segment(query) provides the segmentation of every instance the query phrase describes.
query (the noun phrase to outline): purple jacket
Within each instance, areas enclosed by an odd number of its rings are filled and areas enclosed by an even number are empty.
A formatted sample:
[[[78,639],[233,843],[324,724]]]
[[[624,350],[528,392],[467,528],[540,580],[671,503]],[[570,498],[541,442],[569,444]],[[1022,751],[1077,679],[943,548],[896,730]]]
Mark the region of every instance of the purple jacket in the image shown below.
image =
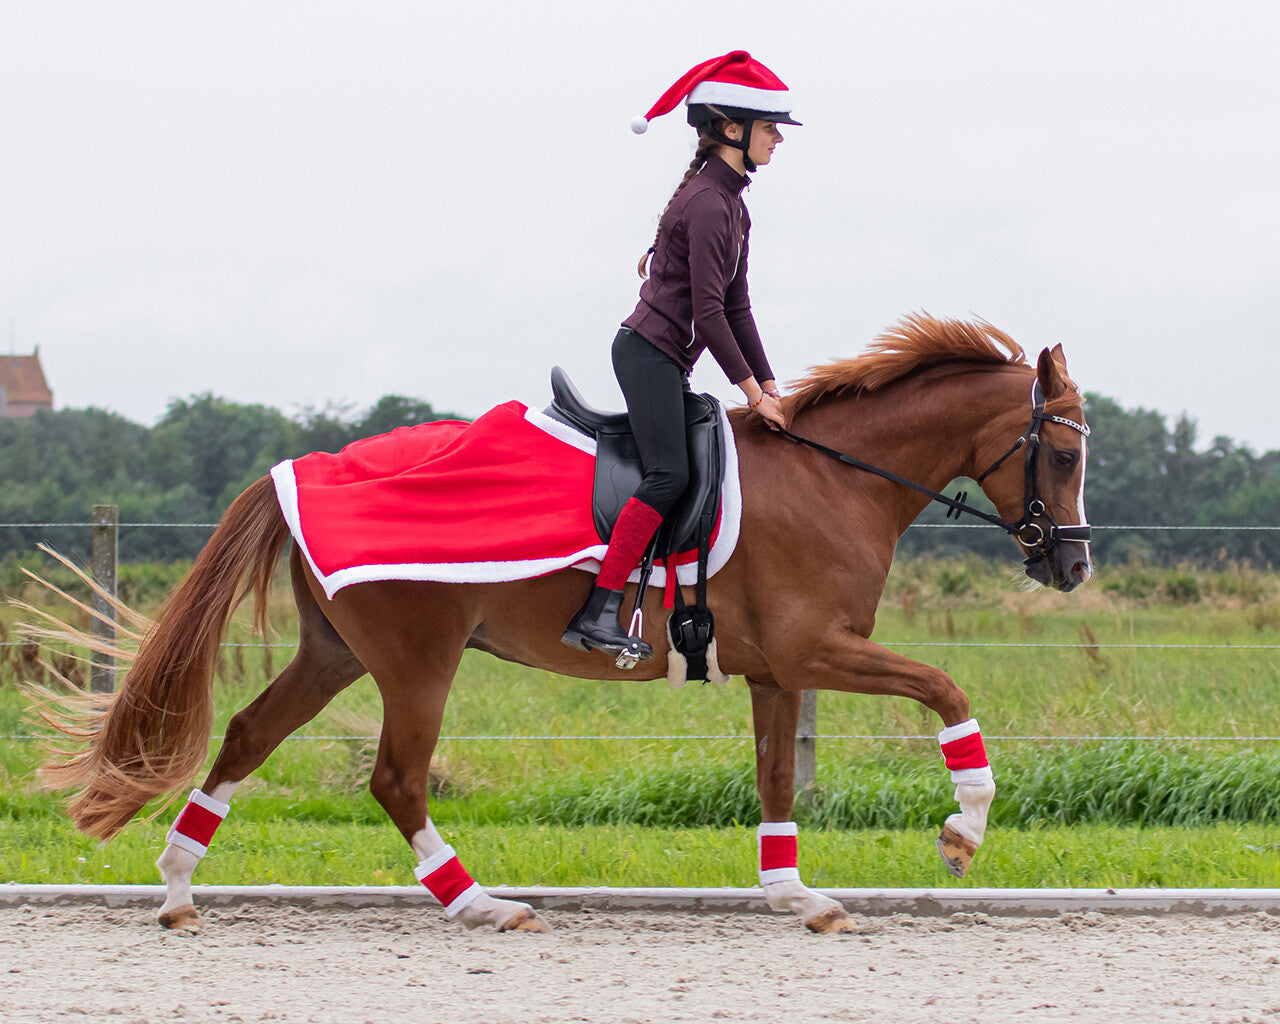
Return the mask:
[[[674,197],[660,221],[656,247],[650,265],[650,276],[641,287],[639,304],[624,322],[688,372],[704,349],[709,349],[732,383],[737,384],[753,375],[759,382],[773,378],[750,308],[746,276],[750,219],[740,194],[750,180],[713,155],[691,182]]]

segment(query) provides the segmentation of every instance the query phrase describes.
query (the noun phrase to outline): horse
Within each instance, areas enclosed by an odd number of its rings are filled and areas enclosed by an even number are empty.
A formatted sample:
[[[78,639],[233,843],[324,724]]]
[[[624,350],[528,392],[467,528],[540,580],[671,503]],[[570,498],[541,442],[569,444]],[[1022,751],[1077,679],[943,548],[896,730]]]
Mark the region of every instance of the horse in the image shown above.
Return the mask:
[[[861,355],[814,367],[785,398],[785,437],[745,408],[729,412],[741,484],[741,528],[731,557],[708,581],[706,600],[715,617],[719,671],[744,677],[750,694],[761,823],[757,831],[761,882],[770,909],[792,913],[811,931],[840,934],[854,928],[842,905],[801,881],[793,812],[795,742],[802,690],[825,690],[912,698],[939,716],[940,746],[960,810],[947,818],[936,844],[948,870],[962,877],[983,840],[996,786],[968,696],[947,673],[880,646],[870,638],[897,541],[931,499],[950,481],[963,476],[977,480],[1023,556],[1030,583],[1069,592],[1093,576],[1083,498],[1087,451],[1082,396],[1068,374],[1061,346],[1042,351],[1033,367],[1019,344],[989,323],[912,314],[881,334]],[[626,671],[598,654],[571,650],[559,638],[592,579],[576,567],[511,582],[451,583],[402,580],[359,582],[327,597],[295,542],[289,554],[290,580],[301,622],[296,656],[259,696],[232,717],[213,766],[176,821],[157,864],[167,888],[158,921],[167,928],[198,929],[191,878],[238,786],[293,732],[316,716],[334,696],[368,672],[379,689],[385,714],[369,788],[419,860],[415,873],[450,919],[503,931],[544,931],[544,923],[527,904],[492,896],[473,880],[430,819],[428,775],[453,677],[468,647],[522,665],[589,680],[662,678],[669,667],[660,589],[644,599],[644,636],[656,652],[653,659]],[[291,535],[269,477],[263,477],[235,498],[188,575],[157,613],[118,692],[95,709],[64,707],[59,726],[81,742],[51,758],[43,773],[54,788],[76,787],[67,808],[79,829],[106,840],[115,834],[152,798],[188,786],[206,759],[210,735],[213,664],[232,611],[252,591],[256,626],[265,630],[267,589]]]

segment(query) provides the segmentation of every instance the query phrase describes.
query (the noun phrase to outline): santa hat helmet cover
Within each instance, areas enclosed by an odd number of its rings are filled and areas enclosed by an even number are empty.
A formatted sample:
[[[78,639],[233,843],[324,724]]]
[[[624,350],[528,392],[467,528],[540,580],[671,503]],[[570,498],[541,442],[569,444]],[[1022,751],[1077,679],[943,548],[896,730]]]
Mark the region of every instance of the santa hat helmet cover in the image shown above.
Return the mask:
[[[800,125],[792,116],[789,88],[771,71],[746,51],[737,50],[698,64],[683,75],[659,98],[645,115],[632,120],[631,127],[635,133],[643,133],[652,119],[670,112],[683,100],[688,107],[688,122],[695,127],[720,116],[743,122],[758,120]]]

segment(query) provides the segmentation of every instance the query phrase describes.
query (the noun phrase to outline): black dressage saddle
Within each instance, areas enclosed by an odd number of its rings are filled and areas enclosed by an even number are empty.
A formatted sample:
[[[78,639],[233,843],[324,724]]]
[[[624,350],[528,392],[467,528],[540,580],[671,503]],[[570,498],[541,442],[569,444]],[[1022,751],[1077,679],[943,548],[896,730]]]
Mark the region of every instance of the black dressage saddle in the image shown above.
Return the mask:
[[[640,484],[643,475],[639,454],[626,413],[600,411],[586,403],[563,369],[557,366],[551,370],[552,404],[544,410],[547,415],[597,440],[597,456],[593,489],[592,511],[596,528],[601,539],[608,540],[622,508]],[[714,397],[686,390],[683,396],[690,467],[690,483],[663,523],[657,538],[657,556],[697,549],[708,540],[715,520],[724,468],[724,451],[719,404]]]

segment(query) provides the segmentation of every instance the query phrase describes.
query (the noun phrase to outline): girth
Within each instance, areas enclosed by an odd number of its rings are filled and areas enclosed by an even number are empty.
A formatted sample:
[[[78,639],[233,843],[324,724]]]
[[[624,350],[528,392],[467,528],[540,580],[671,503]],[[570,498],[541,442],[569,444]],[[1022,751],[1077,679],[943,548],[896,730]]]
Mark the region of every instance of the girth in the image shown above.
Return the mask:
[[[600,538],[607,541],[625,503],[637,491],[644,474],[627,413],[604,412],[587,404],[562,368],[557,366],[551,370],[552,404],[544,410],[547,415],[597,440],[597,450],[592,503],[593,519]],[[690,476],[687,488],[662,524],[657,539],[657,556],[697,549],[714,522],[724,470],[724,451],[719,404],[713,396],[684,391],[684,404]]]

